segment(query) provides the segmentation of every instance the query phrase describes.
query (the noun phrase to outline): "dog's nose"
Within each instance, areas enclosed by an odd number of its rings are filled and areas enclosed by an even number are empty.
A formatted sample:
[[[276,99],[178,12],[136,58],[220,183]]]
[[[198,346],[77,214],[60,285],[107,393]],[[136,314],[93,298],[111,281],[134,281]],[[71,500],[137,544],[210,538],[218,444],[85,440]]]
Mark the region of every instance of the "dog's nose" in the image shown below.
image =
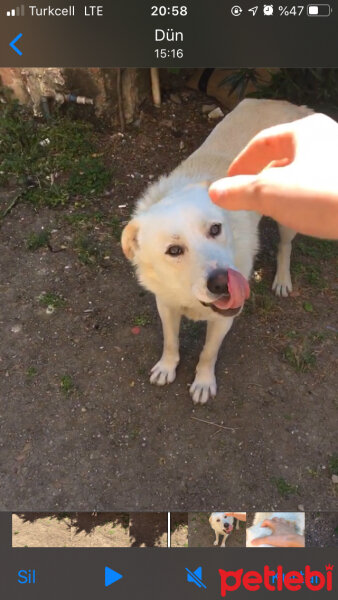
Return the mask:
[[[210,274],[207,280],[207,287],[210,292],[216,295],[224,294],[228,294],[228,275],[226,270],[222,269],[214,269]]]

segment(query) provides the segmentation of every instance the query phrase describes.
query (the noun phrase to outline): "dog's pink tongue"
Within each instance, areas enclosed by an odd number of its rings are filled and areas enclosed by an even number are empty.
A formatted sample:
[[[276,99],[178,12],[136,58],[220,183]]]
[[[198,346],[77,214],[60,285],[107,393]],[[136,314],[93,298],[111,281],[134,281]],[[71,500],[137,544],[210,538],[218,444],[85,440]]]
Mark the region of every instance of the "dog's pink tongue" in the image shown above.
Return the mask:
[[[228,287],[230,298],[226,297],[222,298],[222,297],[213,303],[217,308],[222,309],[240,308],[244,303],[245,300],[249,298],[250,294],[250,290],[249,285],[246,279],[238,272],[232,269],[228,269]]]

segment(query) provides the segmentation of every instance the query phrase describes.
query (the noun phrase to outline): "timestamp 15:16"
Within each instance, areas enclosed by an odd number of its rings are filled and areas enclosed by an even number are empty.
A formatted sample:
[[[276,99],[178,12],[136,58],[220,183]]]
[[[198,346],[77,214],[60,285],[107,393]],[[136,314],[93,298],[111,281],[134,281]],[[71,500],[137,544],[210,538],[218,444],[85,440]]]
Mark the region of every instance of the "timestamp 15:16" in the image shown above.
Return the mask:
[[[184,52],[183,54],[183,49],[168,49],[163,48],[159,49],[155,49],[155,55],[157,59],[164,59],[168,58],[179,59],[183,58]]]

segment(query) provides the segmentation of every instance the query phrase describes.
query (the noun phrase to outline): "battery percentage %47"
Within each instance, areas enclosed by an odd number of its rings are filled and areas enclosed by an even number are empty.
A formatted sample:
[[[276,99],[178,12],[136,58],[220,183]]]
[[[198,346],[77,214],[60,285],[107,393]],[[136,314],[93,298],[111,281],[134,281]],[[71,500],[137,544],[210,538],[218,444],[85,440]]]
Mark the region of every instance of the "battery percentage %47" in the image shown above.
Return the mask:
[[[283,6],[282,5],[278,8],[280,16],[301,16],[305,8],[305,6],[303,5]]]

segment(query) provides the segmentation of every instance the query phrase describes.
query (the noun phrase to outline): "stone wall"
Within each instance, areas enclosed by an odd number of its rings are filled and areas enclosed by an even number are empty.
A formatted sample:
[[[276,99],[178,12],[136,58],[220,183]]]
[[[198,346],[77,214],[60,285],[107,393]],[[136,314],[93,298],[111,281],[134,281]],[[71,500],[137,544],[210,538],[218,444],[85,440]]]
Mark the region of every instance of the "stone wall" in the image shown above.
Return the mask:
[[[41,114],[41,97],[55,98],[55,94],[71,94],[75,96],[81,96],[93,100],[94,109],[97,116],[105,119],[114,125],[119,123],[118,99],[117,88],[118,69],[86,68],[27,68],[23,69],[17,68],[0,68],[0,76],[2,85],[10,88],[20,103],[30,105],[35,115]],[[131,122],[137,117],[140,105],[145,98],[150,96],[151,91],[150,80],[150,73],[148,69],[130,69],[121,69],[121,82],[122,100],[124,116],[127,123]]]

